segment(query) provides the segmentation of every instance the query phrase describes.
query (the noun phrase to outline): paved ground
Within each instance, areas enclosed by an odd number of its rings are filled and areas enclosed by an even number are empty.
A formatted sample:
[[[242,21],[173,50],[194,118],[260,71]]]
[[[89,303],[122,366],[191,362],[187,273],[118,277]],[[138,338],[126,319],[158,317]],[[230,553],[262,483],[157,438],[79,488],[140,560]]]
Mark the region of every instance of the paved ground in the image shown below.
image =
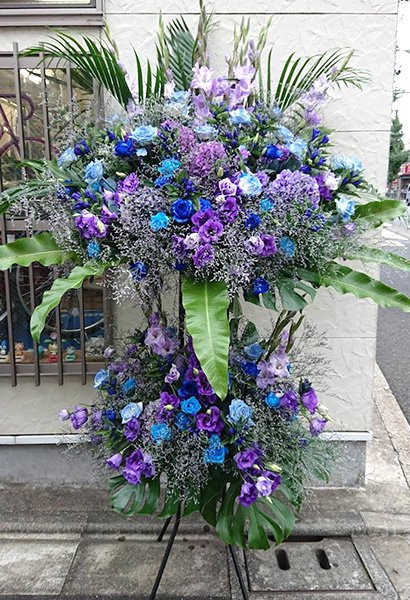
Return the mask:
[[[405,313],[397,309],[385,309],[379,308],[378,325],[377,360],[389,384],[409,422],[410,422],[410,313]],[[384,234],[385,248],[410,259],[410,228],[398,221],[386,227]],[[398,289],[410,297],[410,273],[392,269],[388,267],[382,267],[381,277],[384,282]]]
[[[366,489],[311,489],[295,530],[296,538],[282,545],[286,561],[275,547],[266,552],[237,553],[247,575],[246,584],[251,589],[250,600],[269,600],[274,597],[283,600],[345,600],[410,599],[410,428],[381,373],[377,370],[375,386],[375,437],[369,448]],[[41,487],[16,485],[0,486],[0,600],[59,599],[68,600],[142,600],[147,598],[164,550],[165,541],[160,545],[154,540],[161,524],[148,518],[126,520],[110,512],[105,490],[100,488]],[[161,585],[159,599],[180,600],[240,600],[239,592],[227,550],[199,519],[191,517],[184,520]],[[380,567],[382,562],[388,575]]]

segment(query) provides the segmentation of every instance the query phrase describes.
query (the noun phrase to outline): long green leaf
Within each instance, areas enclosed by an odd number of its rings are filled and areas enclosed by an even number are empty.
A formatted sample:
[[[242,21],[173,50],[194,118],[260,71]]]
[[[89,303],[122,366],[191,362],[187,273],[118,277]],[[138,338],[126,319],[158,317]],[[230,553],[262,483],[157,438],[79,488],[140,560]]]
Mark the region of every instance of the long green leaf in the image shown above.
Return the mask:
[[[394,253],[388,252],[382,249],[369,247],[362,247],[354,250],[345,257],[352,260],[358,260],[365,262],[384,264],[406,271],[410,271],[410,260]]]
[[[410,298],[396,290],[379,281],[374,279],[363,273],[351,269],[351,268],[334,263],[330,263],[329,267],[324,275],[320,277],[321,285],[328,287],[332,287],[343,294],[348,293],[352,293],[359,299],[369,298],[382,307],[399,308],[406,312],[410,312]]]
[[[363,220],[374,227],[378,227],[385,222],[390,221],[406,213],[406,206],[401,200],[387,199],[377,201],[373,201],[360,205],[356,205],[354,217],[355,220],[359,219]]]
[[[44,232],[36,235],[30,238],[22,238],[4,245],[0,245],[0,270],[4,270],[8,269],[14,264],[27,267],[33,263],[37,262],[44,266],[63,264],[66,260],[78,261],[78,256],[73,252],[68,253],[62,250],[56,243],[50,233]]]
[[[41,304],[35,309],[31,317],[30,329],[33,339],[38,342],[45,325],[48,316],[57,306],[66,292],[73,289],[79,289],[82,285],[85,279],[92,276],[101,276],[109,265],[106,263],[95,265],[77,266],[73,269],[68,277],[64,279],[59,278],[55,280],[51,288],[44,293]]]
[[[185,278],[182,285],[182,295],[183,303],[186,314],[186,323],[187,329],[193,340],[194,349],[203,370],[216,394],[222,399],[226,397],[228,389],[228,360],[229,338],[229,325],[227,311],[229,302],[226,285],[222,282],[211,282],[207,281],[197,282],[191,279]]]

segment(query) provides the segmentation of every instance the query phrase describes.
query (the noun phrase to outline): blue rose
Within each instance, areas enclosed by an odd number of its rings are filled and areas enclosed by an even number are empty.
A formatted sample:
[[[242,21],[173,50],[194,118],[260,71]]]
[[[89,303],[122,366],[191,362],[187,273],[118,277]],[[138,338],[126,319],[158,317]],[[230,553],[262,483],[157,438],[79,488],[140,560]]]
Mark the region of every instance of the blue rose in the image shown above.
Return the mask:
[[[145,126],[140,126],[135,129],[131,134],[132,139],[140,146],[150,145],[154,139],[157,135],[157,128],[150,125],[143,125]]]
[[[263,212],[267,212],[271,210],[274,206],[274,204],[269,198],[265,198],[260,201],[260,207]]]
[[[275,393],[271,392],[269,392],[265,398],[265,402],[269,408],[278,409],[281,403],[281,399]]]
[[[121,388],[123,393],[125,394],[129,394],[133,392],[135,390],[136,386],[136,382],[134,378],[129,378],[122,384]]]
[[[184,381],[180,388],[178,389],[177,393],[179,398],[184,400],[196,395],[198,392],[197,386],[195,382],[193,381]]]
[[[281,157],[283,153],[282,149],[275,145],[272,144],[266,147],[264,155],[268,160],[273,160],[277,159]]]
[[[257,294],[261,294],[266,293],[269,289],[270,285],[269,284],[264,278],[260,277],[259,277],[254,280],[252,287],[254,293]]]
[[[244,226],[248,229],[253,230],[260,225],[260,218],[256,213],[252,213],[247,216],[247,217],[244,223]]]
[[[182,412],[180,412],[176,415],[175,420],[175,422],[176,426],[179,430],[184,431],[190,426],[191,422],[188,416]]]
[[[171,204],[171,213],[176,223],[183,224],[188,222],[195,211],[194,205],[191,200],[179,198]]]
[[[285,237],[281,239],[279,244],[282,251],[284,255],[288,258],[292,258],[295,254],[296,250],[296,246],[294,241],[289,238],[290,237],[285,236]]]
[[[185,414],[190,415],[195,415],[200,411],[201,407],[201,405],[198,400],[195,396],[191,396],[191,397],[181,402],[181,409]]]
[[[275,132],[278,139],[283,142],[287,145],[291,143],[293,141],[294,137],[293,133],[287,128],[285,126],[281,125],[279,126],[278,126]]]
[[[147,274],[148,270],[144,263],[140,262],[142,261],[138,261],[134,263],[131,263],[129,268],[134,281],[138,282],[142,280]]]
[[[194,130],[200,140],[211,140],[216,138],[218,132],[216,128],[211,125],[207,124],[195,127]]]
[[[259,372],[259,370],[255,362],[248,361],[244,361],[242,362],[241,363],[241,367],[244,373],[249,376],[251,377],[256,378]]]
[[[102,369],[96,373],[94,380],[94,388],[97,388],[96,389],[100,388],[109,377],[109,373],[108,370]]]
[[[231,123],[239,125],[244,124],[250,124],[252,119],[250,114],[244,107],[240,107],[236,109],[229,112],[230,118]]]
[[[132,138],[128,138],[127,140],[122,140],[116,143],[114,147],[114,153],[118,156],[124,158],[131,156],[135,154],[135,150],[134,145]]]
[[[166,214],[162,212],[158,212],[150,218],[150,226],[153,231],[159,231],[159,230],[167,228],[169,223],[169,218]]]
[[[288,145],[287,146],[288,150],[298,158],[301,159],[305,151],[306,151],[307,145],[306,141],[301,138],[297,138]]]
[[[333,155],[330,160],[330,165],[333,170],[342,170],[350,172],[354,176],[358,175],[363,171],[363,166],[361,162],[357,157],[353,156],[350,157],[342,155]]]
[[[97,159],[87,164],[84,170],[84,180],[89,184],[99,184],[100,180],[102,179],[104,170],[103,168],[103,164],[101,160]]]
[[[170,158],[171,159],[166,159],[162,161],[160,166],[159,166],[158,170],[162,176],[171,177],[172,177],[177,170],[181,167],[181,162],[178,160]]]
[[[229,409],[229,415],[228,420],[232,423],[236,425],[238,424],[253,425],[251,418],[253,411],[251,407],[246,404],[243,400],[239,399],[233,399],[230,404]]]
[[[245,346],[244,351],[248,358],[255,361],[259,359],[262,354],[264,350],[262,346],[261,345],[257,343],[253,343],[253,344]]]
[[[222,445],[219,435],[213,434],[209,439],[209,445],[208,449],[204,452],[204,462],[207,464],[223,464],[226,456],[228,452],[227,448]]]
[[[155,443],[160,444],[165,441],[169,441],[171,438],[171,431],[169,427],[166,423],[160,423],[152,425],[151,430],[151,437]]]
[[[76,161],[78,157],[72,147],[69,147],[62,153],[58,159],[57,163],[59,168],[65,168],[69,167],[72,163]]]
[[[141,402],[137,403],[131,402],[124,407],[120,412],[122,419],[122,423],[125,424],[133,418],[138,418],[141,414],[143,410],[143,403]]]
[[[258,196],[262,191],[262,185],[260,181],[256,176],[251,173],[245,173],[241,175],[239,181],[238,186],[242,193],[249,196]]]
[[[355,210],[355,201],[343,195],[339,197],[341,198],[336,199],[336,207],[338,212],[341,216],[344,222],[348,222],[354,214]]]

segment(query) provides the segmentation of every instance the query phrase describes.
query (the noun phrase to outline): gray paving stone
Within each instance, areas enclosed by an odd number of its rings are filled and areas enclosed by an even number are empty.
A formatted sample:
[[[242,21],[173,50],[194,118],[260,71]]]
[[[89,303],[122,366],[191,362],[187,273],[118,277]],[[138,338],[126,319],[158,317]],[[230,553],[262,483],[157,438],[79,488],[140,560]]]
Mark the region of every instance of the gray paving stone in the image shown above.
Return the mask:
[[[39,539],[21,540],[12,540],[2,539],[0,545],[0,594],[14,595],[29,594],[35,595],[44,594],[50,595],[60,593],[69,570],[80,539],[62,540]]]
[[[83,539],[79,546],[75,559],[63,589],[62,596],[81,594],[139,596],[147,595],[151,590],[165,547],[165,543],[160,544],[146,540],[142,545],[141,540],[118,542],[100,539]],[[180,539],[175,542],[159,591],[163,595],[178,598],[192,597],[196,598],[209,596],[221,598],[230,598],[230,592],[226,561],[226,553],[223,544],[211,536],[200,538]]]

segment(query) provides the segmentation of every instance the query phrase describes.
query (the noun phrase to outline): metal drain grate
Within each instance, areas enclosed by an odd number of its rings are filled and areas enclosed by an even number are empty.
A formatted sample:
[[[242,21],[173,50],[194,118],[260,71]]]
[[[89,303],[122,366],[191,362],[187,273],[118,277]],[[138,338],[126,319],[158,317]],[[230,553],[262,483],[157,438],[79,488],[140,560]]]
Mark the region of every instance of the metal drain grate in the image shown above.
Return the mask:
[[[365,537],[361,536],[345,537],[295,538],[265,552],[261,551],[248,552],[244,557],[244,563],[247,573],[251,600],[268,600],[272,598],[284,600],[369,600],[397,600],[398,596],[385,572],[375,557]],[[234,592],[233,599],[238,596]]]

